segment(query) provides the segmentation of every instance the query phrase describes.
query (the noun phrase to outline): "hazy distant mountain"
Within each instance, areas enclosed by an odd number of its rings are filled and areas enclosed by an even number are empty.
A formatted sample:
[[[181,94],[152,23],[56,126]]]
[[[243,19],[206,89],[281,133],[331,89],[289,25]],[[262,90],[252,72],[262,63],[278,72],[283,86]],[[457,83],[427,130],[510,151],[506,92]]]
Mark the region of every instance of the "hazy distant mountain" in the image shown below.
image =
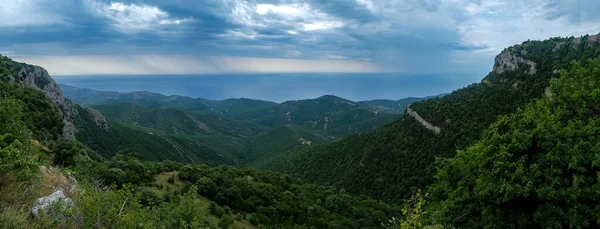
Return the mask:
[[[129,102],[139,104],[149,108],[177,108],[200,114],[212,114],[233,117],[246,112],[268,108],[277,105],[277,103],[266,101],[241,98],[237,99],[215,100],[208,100],[200,98],[192,98],[183,96],[173,95],[169,96],[158,93],[144,91],[132,92],[120,92],[100,91],[89,89],[80,88],[62,84],[60,86],[63,90],[66,97],[79,103],[89,106],[125,102]]]
[[[387,109],[391,112],[402,114],[405,110],[407,106],[413,103],[418,102],[422,100],[426,100],[432,98],[436,98],[444,96],[450,93],[445,93],[443,94],[442,94],[431,96],[424,97],[420,98],[414,97],[410,97],[398,100],[381,99],[365,101],[360,101],[359,103],[367,104],[368,105],[383,109]]]

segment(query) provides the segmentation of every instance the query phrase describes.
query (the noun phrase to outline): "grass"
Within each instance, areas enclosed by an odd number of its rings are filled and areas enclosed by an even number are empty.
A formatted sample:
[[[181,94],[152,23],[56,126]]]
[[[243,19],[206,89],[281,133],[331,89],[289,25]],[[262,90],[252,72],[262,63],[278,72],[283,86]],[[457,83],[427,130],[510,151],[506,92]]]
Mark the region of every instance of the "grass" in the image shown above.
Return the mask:
[[[158,187],[162,187],[162,190],[158,190],[156,191],[164,192],[168,191],[172,193],[176,192],[180,192],[184,187],[185,183],[178,178],[178,171],[173,171],[171,172],[164,172],[159,174],[155,176],[155,183]],[[229,227],[232,229],[253,229],[258,227],[253,225],[245,219],[239,220],[235,219],[233,224]],[[203,208],[208,209],[210,205],[213,201],[203,196],[200,198],[200,202]],[[211,223],[218,224],[221,219],[216,215],[210,214],[209,218]],[[170,184],[169,179],[170,177],[174,177],[174,182]]]
[[[170,172],[164,172],[159,174],[155,176],[155,182],[159,187],[163,187],[163,191],[169,191],[172,193],[177,191],[178,192],[182,190],[185,185],[183,181],[181,181],[178,177],[178,173],[180,172],[174,171]],[[170,183],[169,180],[170,177],[174,177],[174,183]]]

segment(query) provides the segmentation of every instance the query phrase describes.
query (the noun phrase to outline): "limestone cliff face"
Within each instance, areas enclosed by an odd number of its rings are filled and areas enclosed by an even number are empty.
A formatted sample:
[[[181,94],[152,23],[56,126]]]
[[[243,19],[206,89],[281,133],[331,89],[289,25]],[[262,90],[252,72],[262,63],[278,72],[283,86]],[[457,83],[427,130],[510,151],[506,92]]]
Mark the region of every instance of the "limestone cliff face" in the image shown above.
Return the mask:
[[[518,56],[512,49],[505,50],[495,57],[495,64],[493,68],[493,73],[500,74],[508,71],[512,71],[517,70],[520,64],[525,64],[529,66],[528,73],[532,75],[536,74],[536,63],[530,60],[528,60]]]
[[[43,67],[29,65],[25,65],[21,70],[17,76],[12,76],[11,81],[18,83],[25,87],[42,91],[52,102],[56,104],[59,109],[60,115],[64,125],[63,128],[63,139],[74,139],[77,131],[76,127],[73,123],[73,119],[77,114],[77,107],[79,105],[69,100],[65,99],[62,91],[54,80]],[[108,127],[106,120],[98,111],[86,107],[84,110],[91,113],[95,123],[105,129],[109,128]]]

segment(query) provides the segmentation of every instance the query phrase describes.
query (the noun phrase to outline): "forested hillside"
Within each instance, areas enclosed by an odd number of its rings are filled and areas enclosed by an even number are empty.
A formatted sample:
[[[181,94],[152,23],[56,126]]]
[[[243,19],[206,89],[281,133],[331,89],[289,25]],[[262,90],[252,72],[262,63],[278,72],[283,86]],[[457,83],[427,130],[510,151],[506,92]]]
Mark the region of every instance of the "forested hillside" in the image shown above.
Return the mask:
[[[245,113],[238,118],[265,126],[278,126],[284,124],[295,124],[336,137],[344,136],[348,134],[369,131],[398,117],[395,114],[387,109],[382,109],[377,107],[364,104],[329,95],[325,95],[315,99],[288,101],[267,110],[262,110]],[[362,125],[355,125],[360,123],[366,123]]]
[[[179,109],[163,108],[156,109],[146,108],[140,105],[133,103],[117,103],[113,104],[94,106],[94,108],[101,112],[109,121],[116,122],[163,132],[176,135],[222,135],[236,137],[247,137],[255,135],[260,132],[265,130],[264,127],[246,122],[234,120],[230,118],[213,115],[200,115]]]
[[[435,182],[429,189],[432,201],[428,207],[428,220],[436,223],[459,228],[598,228],[600,216],[598,211],[600,183],[598,179],[599,172],[600,138],[600,57],[592,61],[582,61],[568,71],[562,71],[560,78],[551,80],[552,97],[535,100],[511,115],[502,116],[485,131],[481,140],[464,150],[460,150],[455,157],[440,160],[437,164],[438,168]]]
[[[577,38],[555,38],[543,41],[530,41],[508,48],[496,57],[496,64],[492,72],[479,83],[455,91],[446,96],[415,103],[410,107],[427,121],[441,128],[441,132],[437,134],[425,128],[411,116],[407,115],[372,132],[350,136],[336,142],[296,152],[284,161],[276,161],[263,167],[285,172],[298,176],[307,180],[343,188],[353,193],[367,194],[373,197],[396,201],[406,199],[418,189],[422,189],[433,182],[435,157],[453,157],[457,150],[465,149],[481,138],[483,131],[501,115],[513,113],[533,99],[552,94],[547,89],[551,78],[560,76],[559,70],[568,68],[573,65],[573,61],[581,61],[600,56],[600,46],[597,35]]]
[[[98,91],[89,89],[84,89],[66,85],[61,85],[67,97],[84,104],[92,106],[121,103],[133,103],[149,109],[156,110],[160,108],[168,108],[179,109],[190,113],[216,115],[271,128],[286,124],[298,125],[303,126],[321,134],[326,134],[333,138],[338,138],[350,134],[369,131],[385,123],[393,121],[404,110],[399,108],[425,98],[409,98],[398,100],[379,100],[359,102],[355,102],[332,96],[323,96],[319,98],[285,102],[280,104],[265,101],[246,99],[231,99],[216,101],[178,96],[166,96],[158,93],[142,92],[130,92],[126,93]],[[120,112],[115,108],[110,112]],[[128,113],[125,109],[122,113]]]

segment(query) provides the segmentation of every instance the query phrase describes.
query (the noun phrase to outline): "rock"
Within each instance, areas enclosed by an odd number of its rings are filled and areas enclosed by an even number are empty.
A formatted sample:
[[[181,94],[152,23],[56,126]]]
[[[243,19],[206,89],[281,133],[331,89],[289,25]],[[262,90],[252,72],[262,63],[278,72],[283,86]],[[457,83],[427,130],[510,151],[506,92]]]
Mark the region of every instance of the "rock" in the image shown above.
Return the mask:
[[[298,141],[300,144],[305,145],[310,145],[313,143],[309,140],[307,140],[303,138],[299,138]]]
[[[547,98],[551,98],[552,97],[552,93],[550,87],[546,87],[544,91],[544,93]]]
[[[52,218],[57,219],[65,218],[67,214],[66,215],[66,211],[70,208],[74,208],[75,206],[73,200],[69,198],[64,194],[62,190],[58,190],[53,193],[47,196],[36,199],[31,211],[34,217],[39,217],[42,212],[49,214]]]
[[[495,64],[493,68],[493,72],[497,74],[501,74],[508,71],[512,71],[517,70],[520,64],[524,64],[529,65],[529,69],[528,74],[532,75],[536,74],[536,63],[518,56],[509,48],[498,55],[495,59]]]
[[[595,43],[600,43],[600,34],[596,34],[598,35],[593,35],[589,36],[587,41],[589,45],[590,44],[591,45]]]
[[[416,119],[422,126],[431,131],[437,135],[439,135],[441,131],[441,128],[433,125],[434,124],[430,123],[424,119],[416,112],[411,109],[409,104],[409,106],[407,108],[406,113],[410,116]]]
[[[77,114],[77,108],[79,105],[65,98],[61,89],[44,68],[37,66],[29,65],[25,65],[18,74],[17,76],[12,76],[9,81],[18,83],[25,87],[42,91],[59,109],[60,115],[64,125],[63,128],[63,139],[74,139],[77,132],[76,126],[73,123],[74,119]],[[98,111],[90,108],[83,107],[86,112],[90,113],[96,124],[106,130],[108,127],[106,120]]]
[[[85,111],[87,111],[91,116],[95,124],[105,130],[108,130],[108,124],[104,116],[97,110],[87,107],[83,107]]]

